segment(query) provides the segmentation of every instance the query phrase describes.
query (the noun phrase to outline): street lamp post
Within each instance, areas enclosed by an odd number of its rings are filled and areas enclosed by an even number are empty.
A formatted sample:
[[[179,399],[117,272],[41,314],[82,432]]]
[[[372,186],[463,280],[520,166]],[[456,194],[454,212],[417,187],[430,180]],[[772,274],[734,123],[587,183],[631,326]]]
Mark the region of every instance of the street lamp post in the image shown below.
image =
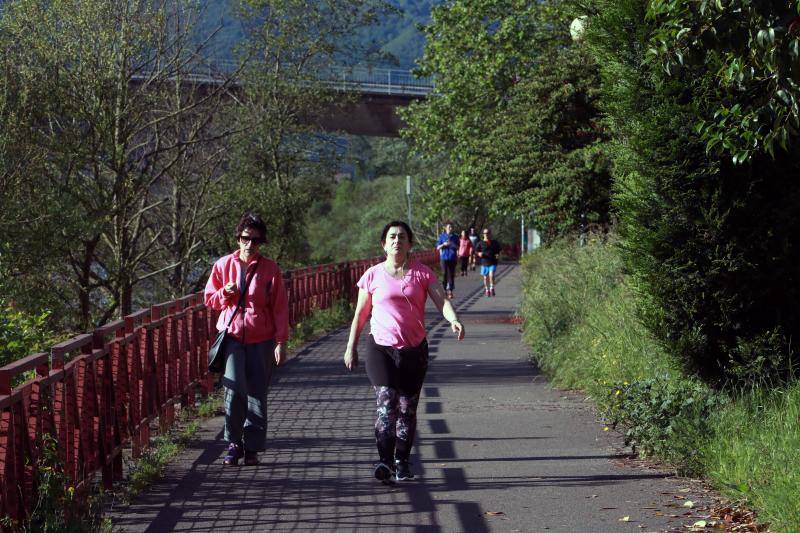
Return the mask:
[[[411,176],[407,175],[406,178],[406,191],[408,211],[408,221],[409,227],[412,227],[412,219],[411,196]]]

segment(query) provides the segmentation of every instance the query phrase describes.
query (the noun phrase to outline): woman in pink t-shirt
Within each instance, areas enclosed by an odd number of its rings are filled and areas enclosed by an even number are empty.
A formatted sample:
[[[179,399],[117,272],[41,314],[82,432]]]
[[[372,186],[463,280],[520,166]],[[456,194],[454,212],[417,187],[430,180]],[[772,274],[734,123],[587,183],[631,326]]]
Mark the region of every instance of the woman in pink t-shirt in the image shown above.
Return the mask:
[[[413,242],[413,235],[409,225],[400,221],[392,221],[384,227],[381,234],[381,243],[387,256],[385,261],[368,269],[357,283],[359,293],[347,347],[344,356],[345,365],[352,371],[358,364],[357,342],[371,313],[370,330],[371,334],[366,347],[366,371],[375,391],[377,400],[377,415],[375,430],[379,459],[374,471],[375,478],[387,483],[414,478],[409,466],[409,458],[416,428],[416,408],[428,364],[428,347],[424,322],[425,302],[429,296],[451,326],[460,341],[466,332],[450,302],[446,298],[431,269],[418,261],[409,261],[409,252]]]
[[[460,260],[461,272],[461,276],[468,276],[468,262],[473,252],[471,240],[469,238],[466,230],[463,230],[460,235],[459,243],[458,256]]]

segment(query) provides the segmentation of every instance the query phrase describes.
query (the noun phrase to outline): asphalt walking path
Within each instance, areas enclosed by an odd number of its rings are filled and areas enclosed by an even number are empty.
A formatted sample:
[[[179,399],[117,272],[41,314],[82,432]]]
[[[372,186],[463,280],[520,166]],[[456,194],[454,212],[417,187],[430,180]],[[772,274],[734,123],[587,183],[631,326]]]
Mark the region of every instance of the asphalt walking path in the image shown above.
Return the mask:
[[[458,343],[446,323],[430,304],[427,319],[431,360],[418,411],[418,438],[412,458],[417,479],[386,487],[371,477],[376,455],[373,430],[374,396],[362,366],[349,374],[341,362],[349,328],[342,328],[304,347],[297,356],[274,373],[269,400],[268,449],[258,467],[223,467],[222,416],[207,420],[185,451],[168,467],[165,476],[130,505],[110,510],[115,532],[200,531],[294,531],[567,532],[668,531],[693,523],[699,516],[683,504],[688,500],[701,507],[697,486],[629,460],[614,451],[620,440],[605,432],[590,404],[579,395],[552,389],[531,363],[513,318],[521,295],[519,266],[500,265],[496,298],[485,298],[477,272],[456,279],[455,304],[468,335]]]

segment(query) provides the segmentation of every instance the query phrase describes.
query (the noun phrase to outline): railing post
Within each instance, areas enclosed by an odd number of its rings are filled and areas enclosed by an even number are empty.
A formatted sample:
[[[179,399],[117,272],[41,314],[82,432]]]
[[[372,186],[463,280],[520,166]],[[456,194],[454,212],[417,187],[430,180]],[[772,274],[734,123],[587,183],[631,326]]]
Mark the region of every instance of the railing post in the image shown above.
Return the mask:
[[[283,272],[283,281],[285,290],[287,295],[289,312],[289,322],[290,326],[294,326],[296,323],[296,313],[297,305],[296,296],[293,290],[293,271],[289,270]]]

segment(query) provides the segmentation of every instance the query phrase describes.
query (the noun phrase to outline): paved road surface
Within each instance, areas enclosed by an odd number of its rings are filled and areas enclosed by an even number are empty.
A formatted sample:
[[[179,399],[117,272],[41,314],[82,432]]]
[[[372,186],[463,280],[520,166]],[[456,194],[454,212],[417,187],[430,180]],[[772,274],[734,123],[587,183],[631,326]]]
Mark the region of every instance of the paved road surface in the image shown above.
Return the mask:
[[[688,485],[649,468],[624,466],[591,408],[579,395],[553,390],[530,363],[517,326],[508,321],[517,307],[521,290],[518,267],[501,264],[496,298],[484,298],[477,273],[456,280],[456,304],[468,337],[458,344],[446,323],[429,308],[428,321],[432,361],[420,403],[418,440],[413,459],[418,479],[389,488],[371,478],[375,452],[373,430],[374,399],[363,368],[349,375],[341,360],[347,336],[346,327],[304,348],[296,358],[277,371],[270,394],[269,448],[258,467],[222,468],[220,460],[226,445],[221,440],[222,417],[209,420],[164,478],[132,505],[113,510],[114,530],[130,532],[195,531],[303,531],[528,532],[549,531],[572,532],[664,531],[698,520],[684,515],[681,498],[696,498],[682,489]]]

